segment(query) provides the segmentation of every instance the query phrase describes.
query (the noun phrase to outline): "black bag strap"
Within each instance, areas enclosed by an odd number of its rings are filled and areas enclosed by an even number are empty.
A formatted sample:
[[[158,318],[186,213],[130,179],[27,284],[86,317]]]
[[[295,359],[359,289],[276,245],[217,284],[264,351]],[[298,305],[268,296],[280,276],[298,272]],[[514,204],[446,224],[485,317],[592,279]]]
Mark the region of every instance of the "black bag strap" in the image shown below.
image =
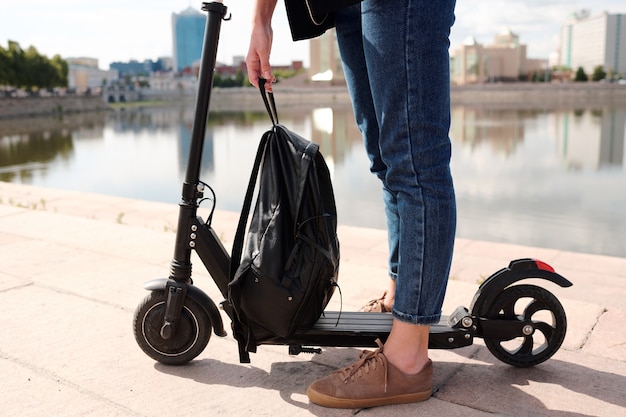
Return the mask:
[[[265,150],[267,144],[272,132],[268,130],[262,137],[257,152],[245,196],[239,220],[234,239],[231,253],[230,278],[231,282],[241,261],[241,256],[243,249],[244,237],[255,188],[260,166]]]
[[[229,274],[231,282],[240,264],[244,241],[246,227],[258,176],[261,162],[268,141],[273,132],[268,130],[262,137],[257,152],[245,196],[238,224],[233,243],[231,254],[231,262]],[[275,103],[273,93],[265,90],[266,79],[260,77],[259,82],[259,89],[267,111],[270,118],[275,127],[279,122]]]
[[[258,148],[249,182],[234,239],[231,254],[231,258],[229,274],[229,282],[233,283],[237,271],[240,266],[246,228],[260,166],[269,139],[273,131],[268,131],[262,137]],[[228,299],[235,313],[235,317],[233,317],[233,330],[234,336],[238,343],[240,360],[241,363],[250,363],[248,351],[256,351],[256,342],[249,326],[247,318],[243,315],[239,308],[240,298],[240,291],[236,289],[229,291]]]
[[[232,247],[229,275],[229,282],[233,282],[236,273],[240,265],[244,242],[246,229],[260,167],[268,142],[274,131],[270,130],[263,135],[260,141],[250,177]],[[234,334],[239,346],[240,363],[249,363],[248,351],[256,352],[256,341],[246,318],[241,313],[238,307],[239,299],[239,292],[238,290],[229,294],[229,299],[235,310],[236,320],[233,320]],[[264,87],[266,80],[261,78],[258,85],[269,116],[274,126],[278,125],[278,118],[274,99],[272,93],[266,91]]]
[[[273,93],[265,90],[266,79],[260,77],[259,82],[259,89],[265,105],[267,111],[274,126],[279,124],[278,116],[274,99]]]

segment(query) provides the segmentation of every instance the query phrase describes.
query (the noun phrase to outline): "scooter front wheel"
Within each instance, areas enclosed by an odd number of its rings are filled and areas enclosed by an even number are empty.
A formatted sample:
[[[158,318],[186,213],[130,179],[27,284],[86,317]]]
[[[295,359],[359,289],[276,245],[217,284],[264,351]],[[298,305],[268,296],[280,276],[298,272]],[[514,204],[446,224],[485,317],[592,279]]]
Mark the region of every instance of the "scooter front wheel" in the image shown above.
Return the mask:
[[[484,338],[485,343],[490,352],[498,359],[505,363],[518,367],[530,367],[543,362],[551,357],[560,347],[565,337],[567,324],[565,312],[561,304],[553,294],[543,288],[532,285],[517,285],[507,288],[498,295],[489,309],[487,315],[487,319],[523,322],[530,323],[523,326],[523,336],[507,340],[503,340],[495,338]]]
[[[135,311],[133,323],[134,335],[139,347],[151,358],[161,363],[169,365],[181,365],[190,361],[200,354],[209,342],[212,328],[210,318],[204,309],[190,297],[186,298],[177,324],[175,333],[166,340],[161,335],[161,329],[163,325],[167,297],[165,291],[151,291],[138,306]]]

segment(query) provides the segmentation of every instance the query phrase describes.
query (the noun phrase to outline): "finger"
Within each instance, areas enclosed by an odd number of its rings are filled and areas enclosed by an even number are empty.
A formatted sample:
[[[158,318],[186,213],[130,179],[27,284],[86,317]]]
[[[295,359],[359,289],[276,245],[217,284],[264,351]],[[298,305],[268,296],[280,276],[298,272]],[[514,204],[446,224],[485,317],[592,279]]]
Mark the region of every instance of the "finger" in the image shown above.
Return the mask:
[[[270,70],[265,70],[267,71],[263,71],[262,77],[266,80],[265,86],[265,90],[269,92],[272,92],[272,83],[276,81],[275,77],[273,75]]]
[[[260,74],[260,62],[257,55],[251,51],[246,58],[246,66],[248,78],[249,81],[253,86],[258,87],[258,82]]]

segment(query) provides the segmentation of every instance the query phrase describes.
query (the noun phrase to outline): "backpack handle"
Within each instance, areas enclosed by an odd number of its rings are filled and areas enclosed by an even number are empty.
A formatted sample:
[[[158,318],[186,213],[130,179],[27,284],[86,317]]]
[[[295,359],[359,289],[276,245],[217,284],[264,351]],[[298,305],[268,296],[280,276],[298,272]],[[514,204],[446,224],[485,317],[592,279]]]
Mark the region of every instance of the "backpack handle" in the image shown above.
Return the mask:
[[[269,91],[265,90],[266,79],[260,78],[258,83],[260,92],[269,116],[274,126],[280,123],[279,122],[275,103],[273,93]]]

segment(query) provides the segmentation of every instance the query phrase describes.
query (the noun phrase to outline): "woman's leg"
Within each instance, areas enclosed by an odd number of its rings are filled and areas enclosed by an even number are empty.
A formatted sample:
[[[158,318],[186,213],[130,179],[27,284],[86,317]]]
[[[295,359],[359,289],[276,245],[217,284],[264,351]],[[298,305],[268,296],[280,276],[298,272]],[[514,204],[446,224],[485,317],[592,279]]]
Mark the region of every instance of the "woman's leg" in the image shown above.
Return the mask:
[[[394,228],[389,230],[390,238],[397,248],[397,271],[396,292],[393,313],[397,319],[416,324],[432,324],[439,320],[448,277],[454,239],[456,216],[454,193],[449,167],[451,147],[448,135],[450,123],[448,35],[454,20],[454,0],[393,0],[379,1],[365,0],[362,4],[363,47],[376,116],[379,127],[378,144],[381,160],[385,167],[383,189],[389,223]]]
[[[336,19],[338,45],[342,59],[344,72],[353,107],[356,122],[363,136],[364,145],[370,162],[370,171],[384,183],[387,168],[381,157],[379,145],[379,127],[373,100],[363,44],[361,17],[361,5],[358,4],[347,8],[338,13]],[[395,293],[395,281],[397,274],[398,255],[397,244],[397,233],[389,232],[389,280],[386,288],[380,298],[385,307],[384,311],[391,311]],[[383,191],[388,230],[393,231],[397,230],[397,213],[393,204],[387,204],[387,193]]]
[[[371,162],[370,169],[383,182],[383,195],[388,225],[390,261],[389,271],[392,278],[402,275],[397,292],[402,292],[403,297],[394,309],[401,320],[421,324],[435,323],[439,318],[451,258],[456,218],[454,194],[449,168],[450,146],[448,135],[450,120],[448,34],[454,19],[454,1],[397,0],[379,1],[365,0],[362,4],[362,20],[359,5],[343,11],[337,16],[337,37],[357,123],[363,133],[366,150]]]
[[[392,311],[394,320],[391,332],[384,346],[377,351],[364,356],[355,364],[311,385],[308,392],[312,401],[329,406],[369,406],[423,400],[429,397],[432,381],[432,369],[428,356],[429,326],[439,320],[451,262],[456,222],[456,210],[454,192],[449,166],[451,147],[448,135],[450,123],[448,34],[454,21],[455,0],[366,0],[361,3],[361,20],[353,7],[337,15],[337,34],[357,122],[363,133],[372,171],[382,180],[390,246],[390,275],[396,279],[395,298]],[[384,386],[379,393],[371,387]]]
[[[456,222],[456,210],[453,185],[449,167],[451,147],[448,135],[450,122],[449,79],[449,32],[454,20],[454,0],[391,0],[383,2],[366,0],[363,4],[362,17],[363,43],[374,106],[379,126],[379,141],[380,157],[386,168],[383,186],[391,242],[390,250],[397,249],[397,273],[395,298],[392,312],[395,319],[391,334],[385,345],[385,354],[389,361],[408,373],[416,373],[426,364],[429,326],[439,320],[451,262]]]

